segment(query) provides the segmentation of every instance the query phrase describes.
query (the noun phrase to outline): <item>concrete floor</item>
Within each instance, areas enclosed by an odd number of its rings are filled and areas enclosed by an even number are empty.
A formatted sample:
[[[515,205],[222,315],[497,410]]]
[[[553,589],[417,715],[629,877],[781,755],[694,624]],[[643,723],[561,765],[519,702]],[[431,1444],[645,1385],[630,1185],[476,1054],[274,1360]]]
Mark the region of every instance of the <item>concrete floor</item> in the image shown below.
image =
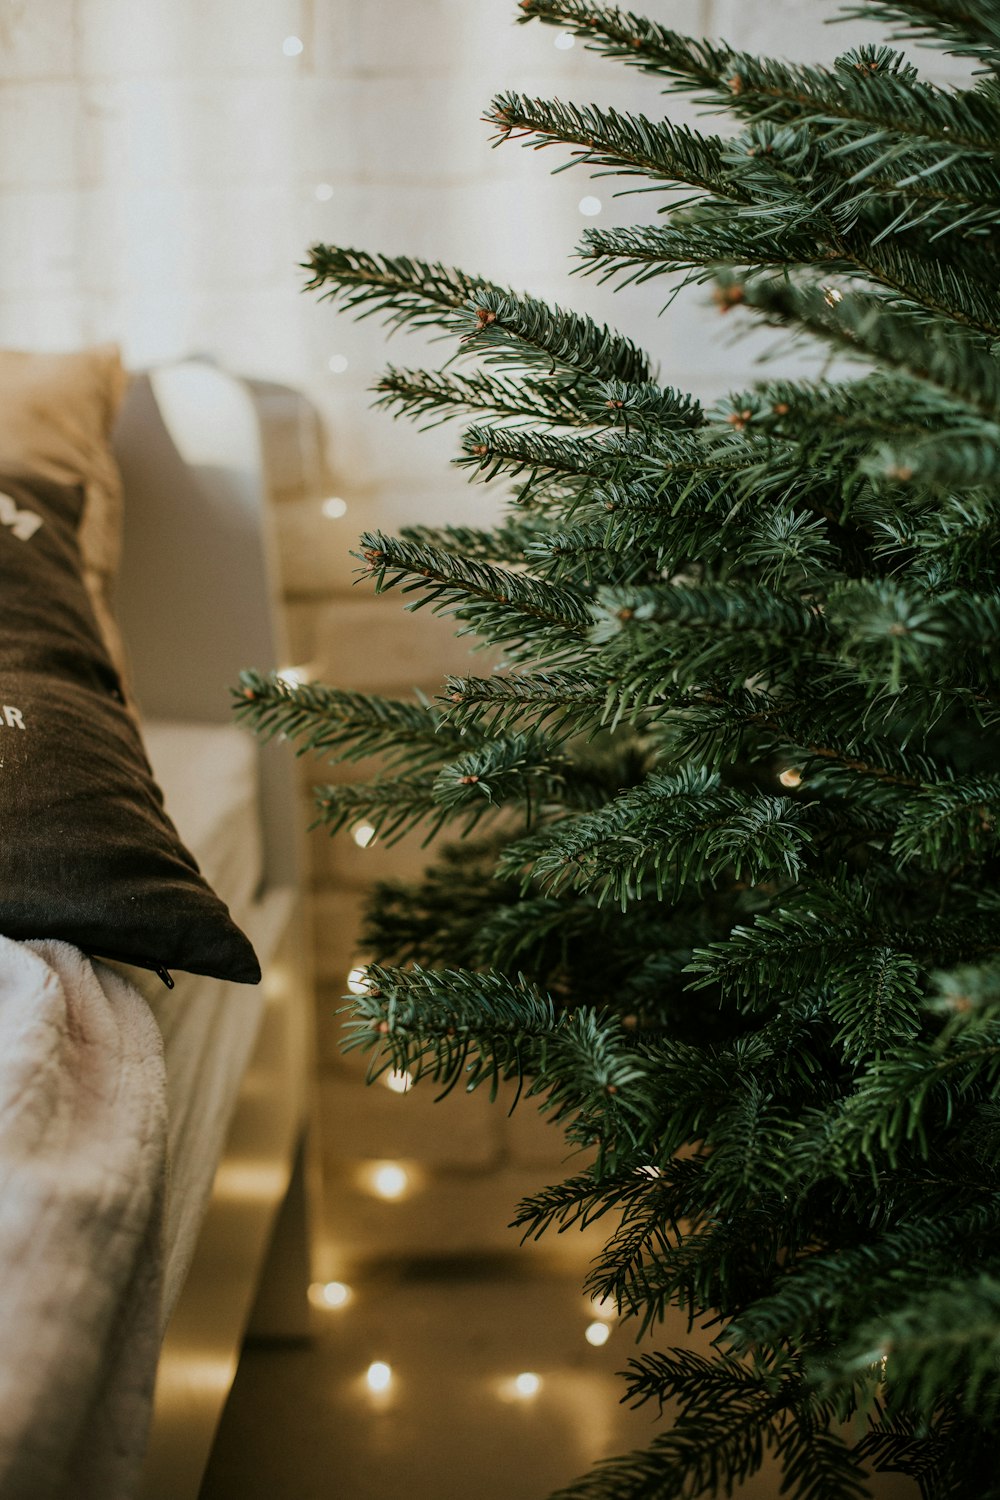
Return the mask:
[[[605,1456],[647,1446],[659,1427],[656,1410],[622,1408],[620,1371],[635,1348],[628,1328],[614,1326],[604,1347],[590,1347],[583,1334],[594,1313],[563,1265],[515,1257],[377,1267],[352,1277],[350,1300],[339,1309],[314,1308],[314,1336],[306,1343],[247,1343],[200,1493],[200,1500],[543,1500]],[[737,1491],[739,1500],[777,1500],[781,1479],[768,1467]],[[883,1476],[874,1492],[882,1500],[916,1500],[916,1487],[898,1477]],[[371,1392],[365,1374],[375,1360],[391,1366],[391,1383],[384,1393]],[[528,1371],[541,1379],[535,1396],[517,1396],[513,1381]],[[682,1341],[683,1328],[676,1328],[662,1342]]]
[[[590,1347],[583,1334],[593,1310],[562,1273],[544,1274],[497,1261],[382,1271],[354,1280],[351,1299],[341,1310],[316,1310],[314,1339],[308,1345],[253,1344],[247,1345],[201,1492],[201,1500],[415,1500],[541,1500],[606,1454],[645,1444],[654,1431],[654,1412],[629,1412],[618,1405],[622,1387],[616,1375],[631,1349],[631,1337],[617,1327],[603,1348]],[[389,1363],[393,1380],[385,1393],[372,1393],[364,1377],[373,1360]],[[541,1377],[537,1395],[517,1396],[512,1383],[525,1371]]]

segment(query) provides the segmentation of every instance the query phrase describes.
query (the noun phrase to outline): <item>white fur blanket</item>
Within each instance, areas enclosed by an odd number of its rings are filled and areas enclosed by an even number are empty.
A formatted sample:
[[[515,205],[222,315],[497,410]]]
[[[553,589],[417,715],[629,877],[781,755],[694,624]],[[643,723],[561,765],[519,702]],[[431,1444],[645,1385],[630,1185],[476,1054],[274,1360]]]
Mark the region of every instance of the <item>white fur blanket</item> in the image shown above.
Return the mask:
[[[16,943],[0,935],[0,1500],[123,1500],[135,1491],[146,1440],[160,1337],[163,1212],[166,1164],[166,1104],[161,1035],[147,1004],[127,980],[63,942]]]

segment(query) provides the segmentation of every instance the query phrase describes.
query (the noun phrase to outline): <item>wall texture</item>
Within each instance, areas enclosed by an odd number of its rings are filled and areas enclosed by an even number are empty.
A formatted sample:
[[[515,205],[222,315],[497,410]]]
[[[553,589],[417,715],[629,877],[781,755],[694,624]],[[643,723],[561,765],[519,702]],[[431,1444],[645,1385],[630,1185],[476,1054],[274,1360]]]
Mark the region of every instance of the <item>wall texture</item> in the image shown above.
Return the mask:
[[[506,147],[493,152],[478,116],[494,92],[505,87],[657,113],[661,106],[654,81],[555,42],[548,28],[514,26],[512,0],[67,0],[0,0],[0,341],[13,346],[57,348],[117,337],[134,368],[201,351],[234,371],[304,389],[322,417],[289,433],[273,472],[294,660],[327,681],[390,693],[437,689],[442,675],[468,659],[447,625],[353,589],[349,548],[362,528],[488,517],[491,500],[449,468],[456,429],[423,434],[369,410],[367,388],[384,362],[419,364],[429,353],[419,339],[386,340],[375,320],[354,325],[303,293],[299,260],[318,239],[450,262],[608,318],[658,353],[665,378],[710,399],[748,365],[755,344],[737,345],[702,293],[685,294],[661,320],[662,283],[621,293],[568,277],[570,251],[585,220],[577,205],[586,193],[602,199],[602,224],[653,218],[655,196],[612,199],[609,184],[571,172],[549,176],[558,157]],[[336,1007],[357,952],[354,924],[369,879],[420,868],[420,851],[367,849],[315,837],[311,844],[329,1218],[317,1270],[325,1277],[356,1256],[510,1247],[506,1207],[558,1169],[562,1149],[539,1121],[477,1101],[437,1105],[363,1087],[336,1047]],[[651,0],[648,12],[680,29],[723,35],[737,46],[826,59],[859,38],[859,26],[824,27],[832,7],[811,0]],[[414,1188],[405,1213],[368,1193],[365,1175],[373,1159],[410,1160]],[[334,495],[345,503],[342,517],[325,516],[322,502]]]

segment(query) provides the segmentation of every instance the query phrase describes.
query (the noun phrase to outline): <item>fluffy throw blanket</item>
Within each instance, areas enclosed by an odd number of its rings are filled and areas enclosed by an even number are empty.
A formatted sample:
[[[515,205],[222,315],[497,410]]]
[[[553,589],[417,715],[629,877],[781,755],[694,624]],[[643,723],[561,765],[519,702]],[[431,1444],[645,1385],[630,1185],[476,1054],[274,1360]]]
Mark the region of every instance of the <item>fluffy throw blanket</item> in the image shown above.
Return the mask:
[[[127,980],[66,944],[52,941],[19,943],[0,936],[0,1500],[125,1500],[136,1488],[148,1428],[160,1335],[166,1147],[165,1081],[161,1035],[146,1002]]]

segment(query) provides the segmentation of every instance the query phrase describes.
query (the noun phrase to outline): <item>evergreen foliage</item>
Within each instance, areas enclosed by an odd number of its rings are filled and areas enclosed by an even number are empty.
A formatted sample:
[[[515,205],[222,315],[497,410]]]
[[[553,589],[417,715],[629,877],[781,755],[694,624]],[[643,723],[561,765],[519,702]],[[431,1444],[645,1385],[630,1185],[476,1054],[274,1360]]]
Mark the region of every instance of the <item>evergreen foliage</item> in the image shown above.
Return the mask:
[[[476,480],[514,480],[508,515],[496,529],[425,528],[361,538],[359,564],[373,585],[444,614],[504,655],[497,673],[448,679],[437,702],[398,703],[245,674],[237,703],[250,722],[334,759],[382,758],[374,780],[318,789],[319,820],[333,830],[364,818],[383,836],[478,827],[477,841],[446,847],[417,888],[379,887],[365,937],[377,959],[353,1008],[349,1044],[448,1089],[515,1079],[584,1154],[578,1174],[520,1205],[516,1221],[526,1236],[604,1220],[610,1232],[587,1289],[614,1299],[643,1342],[626,1375],[628,1400],[667,1405],[671,1421],[647,1452],[609,1460],[559,1493],[564,1500],[726,1496],[771,1453],[793,1500],[873,1495],[879,1471],[910,1474],[926,1498],[1000,1496],[1000,853],[1000,364],[1000,83],[1000,13],[992,0],[860,0],[850,11],[976,63],[972,87],[937,87],[889,45],[850,50],[828,69],[752,57],[587,0],[521,0],[521,18],[556,25],[735,121],[735,134],[703,135],[658,119],[505,94],[489,110],[499,138],[569,149],[564,162],[641,179],[667,197],[663,224],[586,232],[582,267],[624,283],[656,277],[710,283],[717,307],[837,357],[835,378],[774,379],[722,396],[712,410],[659,383],[648,357],[630,341],[582,316],[440,266],[317,245],[309,256],[310,285],[355,314],[436,331],[451,356],[443,371],[390,369],[376,388],[382,405],[425,422],[471,413],[458,460]],[[712,1355],[658,1347],[670,1306],[712,1329]]]

